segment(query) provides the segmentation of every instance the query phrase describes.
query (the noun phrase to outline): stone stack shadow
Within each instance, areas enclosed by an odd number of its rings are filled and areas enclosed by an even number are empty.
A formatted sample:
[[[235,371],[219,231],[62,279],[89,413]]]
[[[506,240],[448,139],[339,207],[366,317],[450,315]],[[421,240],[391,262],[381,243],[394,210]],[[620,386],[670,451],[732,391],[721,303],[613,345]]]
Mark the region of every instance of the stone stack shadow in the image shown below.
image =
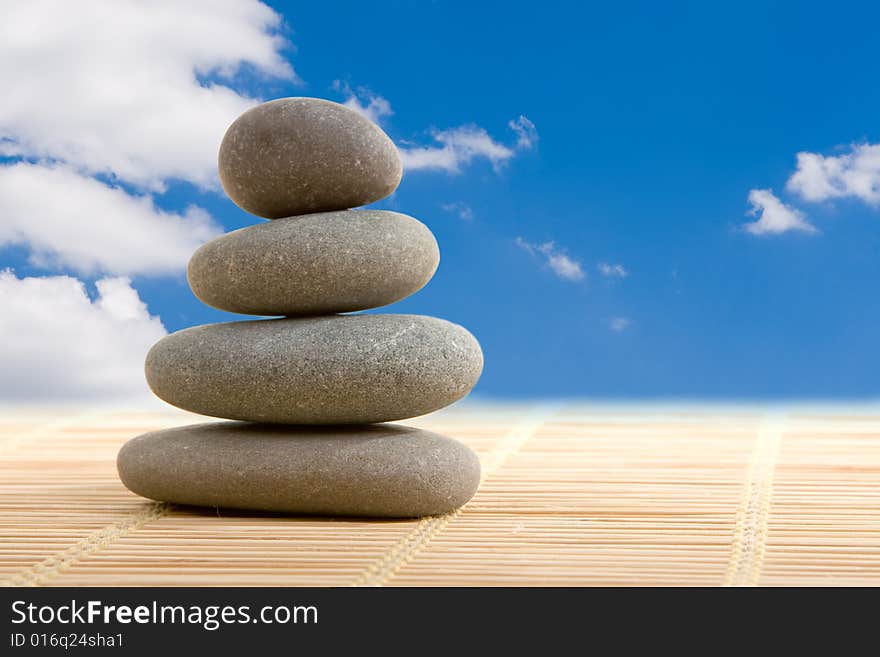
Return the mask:
[[[451,404],[467,394],[479,378],[484,360],[478,343],[468,331],[450,322],[425,316],[386,314],[342,314],[385,306],[415,293],[431,279],[439,263],[439,250],[430,229],[412,217],[391,211],[350,209],[380,200],[395,191],[403,172],[396,147],[376,125],[345,106],[319,99],[287,98],[264,103],[244,113],[229,128],[220,147],[219,171],[224,190],[240,208],[271,221],[230,232],[199,247],[187,266],[192,292],[207,305],[231,312],[279,318],[211,324],[169,334],[152,348],[146,359],[147,382],[158,397],[188,411],[235,421],[212,422],[148,433],[128,441],[116,460],[121,480],[133,492],[152,499],[175,503],[304,514],[412,517],[450,512],[473,497],[480,479],[477,455],[457,441],[420,429],[384,423],[425,414]]]

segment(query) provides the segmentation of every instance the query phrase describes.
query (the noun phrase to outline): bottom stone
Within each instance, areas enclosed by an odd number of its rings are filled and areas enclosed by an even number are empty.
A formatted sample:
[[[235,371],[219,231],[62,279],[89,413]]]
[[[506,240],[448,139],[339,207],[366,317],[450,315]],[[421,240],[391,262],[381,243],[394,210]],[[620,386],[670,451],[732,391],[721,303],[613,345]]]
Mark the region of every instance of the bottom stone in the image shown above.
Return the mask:
[[[132,439],[122,447],[116,460],[120,477],[127,488],[144,497],[172,503],[303,514],[386,517],[415,517],[447,513],[466,503],[475,493],[480,479],[480,465],[475,453],[459,442],[428,431],[392,424],[331,427],[306,427],[228,422],[214,422],[151,432]]]

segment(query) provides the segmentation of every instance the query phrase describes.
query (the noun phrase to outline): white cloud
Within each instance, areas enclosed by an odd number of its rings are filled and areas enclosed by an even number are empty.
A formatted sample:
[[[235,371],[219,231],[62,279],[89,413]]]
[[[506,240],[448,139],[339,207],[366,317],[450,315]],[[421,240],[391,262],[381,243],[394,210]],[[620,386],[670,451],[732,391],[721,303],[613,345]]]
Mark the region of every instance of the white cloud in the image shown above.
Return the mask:
[[[586,277],[580,262],[571,258],[562,250],[556,247],[555,243],[551,241],[540,244],[533,244],[526,241],[521,237],[516,237],[515,244],[532,255],[543,257],[550,268],[559,278],[572,281],[581,281]]]
[[[3,99],[0,103],[0,155],[59,160],[92,174],[106,174],[157,192],[167,179],[183,179],[202,187],[215,187],[217,149],[227,125],[256,101],[221,84],[206,83],[198,77],[213,74],[229,79],[244,66],[263,74],[295,81],[295,73],[278,52],[286,45],[277,32],[281,18],[267,6],[255,0],[150,0],[5,0],[0,25],[0,78],[3,82]]]
[[[222,231],[203,210],[193,207],[182,215],[159,210],[149,196],[134,196],[61,166],[49,167],[25,163],[0,167],[0,245],[25,245],[29,250],[32,264],[48,268],[67,267],[83,274],[105,273],[120,274],[157,274],[174,273],[183,269],[192,253],[202,243]]]
[[[18,279],[11,270],[0,271],[0,354],[0,400],[32,399],[147,398],[149,393],[143,374],[144,356],[151,345],[167,333],[159,319],[150,315],[127,278],[105,278],[97,282],[98,297],[93,301],[89,298],[82,281],[66,276]]]
[[[485,129],[474,125],[467,125],[440,131],[434,131],[431,136],[440,146],[418,147],[401,147],[400,152],[403,168],[409,171],[423,169],[442,170],[451,173],[459,173],[462,167],[469,164],[476,158],[485,158],[497,169],[516,154],[514,150],[494,140]]]
[[[355,90],[346,82],[339,80],[335,80],[332,88],[345,96],[344,105],[360,113],[376,124],[383,124],[385,118],[393,115],[393,111],[388,100],[364,87],[359,87]]]
[[[217,189],[216,161],[219,144],[227,125],[257,101],[231,87],[241,72],[297,82],[297,75],[280,54],[287,42],[279,35],[280,16],[258,0],[77,0],[6,0],[0,22],[0,78],[3,82],[3,99],[0,103],[0,156],[21,160],[0,166],[0,246],[25,246],[34,266],[71,269],[84,275],[173,273],[182,270],[195,247],[221,231],[204,210],[194,206],[181,213],[157,208],[151,195],[130,194],[126,189],[163,192],[169,179],[185,180],[203,189]],[[150,316],[128,278],[103,278],[97,282],[97,299],[90,300],[83,282],[68,276],[19,279],[9,270],[0,274],[0,398],[71,398],[147,396],[142,360],[150,345],[166,334],[160,319]],[[126,183],[124,189],[105,181]]]
[[[745,224],[744,229],[755,235],[778,234],[790,231],[799,231],[809,233],[817,233],[816,228],[806,221],[803,213],[797,209],[783,203],[768,189],[754,189],[749,192],[748,200],[752,207],[748,214],[758,217],[757,221]]]
[[[521,115],[516,119],[509,121],[508,126],[517,134],[517,148],[523,150],[532,149],[537,143],[539,138],[535,125],[526,117]]]
[[[880,144],[858,144],[851,147],[850,152],[839,156],[823,156],[817,153],[801,152],[797,154],[797,169],[787,182],[787,189],[798,194],[807,201],[818,202],[836,198],[853,197],[873,205],[880,205]]]
[[[509,122],[509,127],[517,133],[517,143],[513,146],[507,146],[493,139],[484,128],[474,125],[467,125],[440,131],[432,131],[432,137],[440,146],[405,146],[399,147],[404,170],[441,170],[450,173],[458,173],[466,165],[479,157],[488,160],[497,171],[520,151],[533,148],[538,140],[537,132],[533,124],[523,115],[517,119]]]
[[[428,146],[415,145],[409,142],[402,142],[398,147],[404,170],[408,171],[421,170],[438,170],[450,173],[459,173],[463,167],[480,158],[488,160],[497,171],[519,151],[529,150],[535,147],[539,139],[536,127],[526,116],[521,116],[508,122],[508,126],[515,134],[517,139],[514,145],[508,146],[496,140],[482,127],[470,124],[442,130],[432,130],[430,134],[436,144]],[[360,113],[375,123],[384,124],[386,118],[394,114],[390,103],[387,99],[365,87],[353,88],[347,81],[334,80],[333,89],[345,97],[343,104]]]
[[[615,264],[603,262],[600,262],[597,267],[599,271],[603,276],[624,278],[628,276],[629,274],[628,270],[621,264]]]
[[[468,205],[462,202],[445,203],[441,206],[444,211],[456,214],[463,220],[468,221],[472,221],[474,218],[474,214],[472,208]]]
[[[625,317],[613,317],[608,320],[608,326],[610,330],[616,333],[622,332],[628,328],[632,324],[631,320]]]

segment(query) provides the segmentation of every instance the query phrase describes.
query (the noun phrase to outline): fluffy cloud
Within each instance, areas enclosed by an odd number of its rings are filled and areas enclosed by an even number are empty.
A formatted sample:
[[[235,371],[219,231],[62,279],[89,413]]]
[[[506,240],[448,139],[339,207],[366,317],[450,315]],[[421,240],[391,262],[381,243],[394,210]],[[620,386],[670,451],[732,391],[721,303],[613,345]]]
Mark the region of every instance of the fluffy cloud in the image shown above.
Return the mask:
[[[604,262],[600,262],[597,267],[598,271],[605,277],[615,277],[624,278],[628,276],[629,274],[628,270],[621,264],[613,264]]]
[[[608,326],[610,330],[616,333],[622,332],[628,328],[632,324],[631,320],[625,317],[613,317],[608,320]]]
[[[581,281],[586,277],[580,262],[571,258],[551,241],[540,244],[533,244],[526,241],[521,237],[517,237],[515,241],[516,245],[533,256],[542,257],[550,269],[561,279],[572,281]]]
[[[374,93],[365,87],[358,87],[356,91],[346,82],[336,79],[333,84],[333,89],[345,95],[344,105],[360,113],[375,123],[381,125],[386,117],[394,114],[389,101],[383,97]]]
[[[440,131],[432,131],[432,137],[440,145],[423,147],[417,146],[399,148],[404,169],[408,171],[430,169],[456,173],[460,172],[463,166],[470,164],[476,158],[484,158],[490,162],[496,170],[515,155],[515,150],[494,140],[485,129],[475,125],[467,125]]]
[[[480,158],[488,160],[497,171],[518,152],[535,148],[539,138],[535,125],[526,117],[521,115],[507,123],[516,136],[516,142],[510,147],[496,140],[482,127],[475,125],[464,125],[442,130],[432,130],[430,133],[435,145],[421,146],[406,142],[398,146],[404,169],[408,171],[421,170],[437,170],[449,173],[460,173],[463,167]],[[389,100],[364,87],[352,88],[348,82],[337,80],[333,82],[333,89],[345,97],[343,103],[378,124],[384,124],[386,118],[394,114]]]
[[[779,234],[791,231],[798,231],[808,233],[817,233],[816,228],[807,222],[802,212],[782,202],[768,189],[754,189],[749,192],[748,200],[752,207],[748,214],[759,217],[756,221],[745,224],[744,229],[750,233],[756,235]]]
[[[440,170],[455,174],[478,157],[489,161],[496,170],[515,156],[518,151],[532,149],[537,144],[538,136],[534,124],[522,115],[517,119],[509,122],[509,127],[517,134],[517,143],[513,146],[507,146],[493,139],[484,128],[474,125],[468,125],[432,132],[432,138],[440,145],[432,146],[407,146],[399,147],[404,170]]]
[[[808,201],[818,202],[837,198],[852,197],[873,205],[880,205],[880,144],[862,144],[852,146],[849,152],[839,156],[824,156],[815,153],[803,152],[797,154],[797,169],[787,182],[787,189]]]
[[[35,398],[42,399],[115,399],[147,398],[148,391],[143,374],[144,356],[151,345],[167,333],[159,319],[150,315],[127,278],[105,278],[97,282],[97,299],[90,299],[82,282],[67,276],[18,279],[12,271],[0,271],[0,360],[0,398],[7,400]]]
[[[65,267],[84,274],[106,273],[119,274],[166,274],[182,270],[193,251],[202,243],[222,231],[203,210],[192,208],[183,215],[160,211],[149,196],[134,196],[61,166],[49,167],[25,163],[19,163],[0,168],[0,245],[19,244],[29,247],[31,263],[43,267]]]
[[[255,101],[220,84],[204,82],[204,75],[230,78],[245,66],[267,75],[296,79],[294,72],[278,53],[285,43],[277,33],[281,17],[257,0],[237,0],[180,2],[157,0],[146,7],[135,0],[13,0],[4,5],[4,19],[0,24],[0,75],[6,92],[0,107],[0,155],[32,161],[0,166],[0,245],[25,245],[33,264],[50,268],[69,268],[80,273],[157,274],[179,272],[196,246],[221,231],[204,211],[194,207],[182,214],[160,211],[149,196],[133,195],[89,176],[102,176],[151,191],[161,191],[168,179],[184,179],[207,189],[215,186],[217,149],[225,127]]]
[[[63,161],[86,172],[111,175],[147,189],[161,190],[166,179],[183,179],[205,188],[215,186],[217,148],[229,122],[256,101],[221,84],[204,82],[207,75],[230,79],[244,66],[265,75],[295,80],[295,73],[279,54],[285,42],[277,33],[281,18],[269,7],[255,0],[151,0],[148,4],[138,0],[6,0],[0,25],[0,75],[4,90],[0,111],[0,154]]]
[[[20,161],[0,165],[0,246],[23,245],[35,266],[70,269],[84,275],[173,273],[183,269],[194,248],[221,230],[202,209],[192,207],[183,212],[164,212],[149,194],[163,192],[169,179],[185,180],[203,189],[216,189],[216,153],[226,126],[257,100],[232,89],[232,80],[243,73],[296,81],[296,74],[280,54],[286,44],[279,34],[280,16],[258,0],[150,0],[7,0],[0,23],[0,75],[5,91],[0,108],[0,156]],[[159,318],[150,316],[128,278],[103,278],[96,283],[97,297],[90,300],[83,282],[68,276],[17,279],[10,270],[0,273],[0,398],[108,398],[146,395],[142,361],[149,346],[166,333]]]
[[[441,206],[444,211],[455,214],[464,221],[472,221],[474,218],[474,214],[472,208],[468,205],[462,202],[453,202],[444,204]]]

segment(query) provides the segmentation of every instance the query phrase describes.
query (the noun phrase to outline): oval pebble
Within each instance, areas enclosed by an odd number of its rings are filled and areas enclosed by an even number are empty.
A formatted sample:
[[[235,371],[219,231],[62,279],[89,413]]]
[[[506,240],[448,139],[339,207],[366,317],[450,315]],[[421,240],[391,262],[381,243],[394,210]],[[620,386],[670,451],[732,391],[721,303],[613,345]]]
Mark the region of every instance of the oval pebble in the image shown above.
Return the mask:
[[[396,189],[402,176],[402,167],[397,148],[378,126],[357,112],[343,105],[321,99],[296,97],[273,100],[249,109],[231,124],[222,140],[218,160],[220,180],[225,191],[236,204],[247,212],[270,219],[310,213],[347,209],[368,204],[386,197]]]
[[[434,236],[424,224],[408,216],[391,211],[349,210],[286,218],[237,230],[202,245],[191,258],[187,273],[192,290],[204,303],[226,311],[256,315],[313,315],[362,310],[387,305],[410,295],[422,288],[432,278],[439,262],[439,250]]]
[[[414,517],[446,513],[466,503],[476,491],[480,477],[480,464],[474,452],[459,442],[425,430],[394,425],[317,428],[226,422],[214,422],[153,432],[134,438],[123,446],[116,460],[120,478],[131,491],[147,498],[171,503],[303,514],[387,517]]]
[[[173,405],[199,414],[246,421],[298,424],[350,424],[392,421],[417,416],[442,408],[465,396],[478,380],[484,362],[478,342],[466,329],[441,319],[415,315],[369,314],[259,320],[205,325],[168,335],[153,346],[146,358],[146,378],[155,395]]]

